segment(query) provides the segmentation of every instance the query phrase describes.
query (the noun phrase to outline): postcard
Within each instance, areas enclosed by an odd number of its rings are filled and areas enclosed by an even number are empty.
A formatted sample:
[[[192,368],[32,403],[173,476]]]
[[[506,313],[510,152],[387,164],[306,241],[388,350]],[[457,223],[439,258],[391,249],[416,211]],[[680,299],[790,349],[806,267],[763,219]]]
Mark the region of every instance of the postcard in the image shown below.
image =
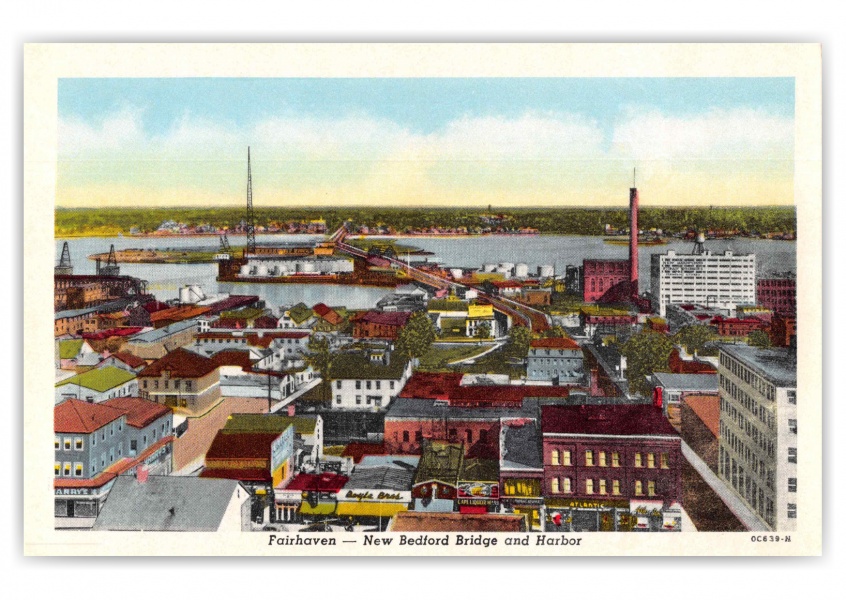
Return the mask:
[[[817,44],[35,44],[24,50],[25,387],[24,552],[29,555],[493,556],[816,555],[822,552],[821,219],[821,58]]]

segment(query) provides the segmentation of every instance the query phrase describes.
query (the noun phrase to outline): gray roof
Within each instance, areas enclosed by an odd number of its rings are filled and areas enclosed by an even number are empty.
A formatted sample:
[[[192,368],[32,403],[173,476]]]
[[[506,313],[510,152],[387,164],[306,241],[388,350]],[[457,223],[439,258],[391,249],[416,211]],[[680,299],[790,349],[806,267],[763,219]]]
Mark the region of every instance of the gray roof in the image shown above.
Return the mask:
[[[129,342],[140,343],[155,343],[169,336],[182,331],[191,327],[199,327],[199,319],[190,319],[177,322],[164,327],[145,332],[140,333],[130,338]]]
[[[75,309],[59,311],[54,314],[54,319],[73,318],[75,317],[98,312],[101,310],[99,307],[88,307],[90,308]]]
[[[726,344],[719,346],[722,351],[740,361],[775,385],[781,387],[796,387],[796,368],[797,360],[795,352],[787,348],[762,348],[740,344],[733,345]]]
[[[507,418],[524,418],[537,419],[539,415],[539,400],[532,398],[524,399],[521,407],[471,407],[449,406],[433,399],[409,398],[397,398],[391,404],[387,412],[386,419],[420,418],[443,418],[472,420],[476,419]]]
[[[239,483],[233,480],[170,476],[148,476],[146,483],[139,483],[133,476],[120,476],[116,480],[94,525],[94,530],[137,531],[218,531],[222,518]],[[245,490],[241,497],[246,501],[247,495]]]
[[[502,469],[541,469],[543,465],[540,443],[540,432],[536,422],[528,422],[520,426],[508,425],[504,426],[501,447],[501,458],[500,465]]]
[[[379,489],[399,491],[410,491],[417,466],[418,460],[410,461],[405,461],[400,457],[396,457],[391,463],[378,466],[364,466],[360,464],[356,466],[343,489]]]
[[[658,384],[666,389],[673,390],[696,391],[718,391],[719,378],[717,374],[678,374],[672,373],[656,372],[653,375]]]

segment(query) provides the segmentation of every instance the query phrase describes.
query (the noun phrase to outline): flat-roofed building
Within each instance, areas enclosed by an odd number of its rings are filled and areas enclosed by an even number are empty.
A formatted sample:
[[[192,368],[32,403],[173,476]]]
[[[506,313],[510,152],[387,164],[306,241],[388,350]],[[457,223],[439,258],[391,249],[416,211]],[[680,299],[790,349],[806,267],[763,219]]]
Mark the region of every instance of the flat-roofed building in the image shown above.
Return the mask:
[[[726,345],[721,346],[719,361],[720,426],[719,475],[745,504],[760,517],[762,528],[779,531],[792,531],[796,529],[797,507],[797,423],[796,354],[789,348],[761,348],[744,345]]]
[[[700,254],[679,254],[672,250],[664,254],[654,254],[651,258],[651,292],[661,316],[665,316],[667,305],[674,304],[699,304],[709,307],[733,310],[739,305],[756,304],[756,258],[754,254],[736,255],[730,251],[726,251],[722,254],[713,254],[709,251],[705,251]]]

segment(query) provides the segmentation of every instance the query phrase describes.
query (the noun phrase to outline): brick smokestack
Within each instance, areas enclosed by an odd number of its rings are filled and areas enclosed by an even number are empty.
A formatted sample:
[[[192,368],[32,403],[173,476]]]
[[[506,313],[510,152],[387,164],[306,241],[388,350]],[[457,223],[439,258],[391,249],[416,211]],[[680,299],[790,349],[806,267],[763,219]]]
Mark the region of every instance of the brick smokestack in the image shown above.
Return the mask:
[[[629,256],[630,278],[630,296],[633,302],[637,302],[639,298],[638,265],[638,235],[639,231],[638,222],[639,200],[638,191],[635,186],[630,189],[630,239]]]

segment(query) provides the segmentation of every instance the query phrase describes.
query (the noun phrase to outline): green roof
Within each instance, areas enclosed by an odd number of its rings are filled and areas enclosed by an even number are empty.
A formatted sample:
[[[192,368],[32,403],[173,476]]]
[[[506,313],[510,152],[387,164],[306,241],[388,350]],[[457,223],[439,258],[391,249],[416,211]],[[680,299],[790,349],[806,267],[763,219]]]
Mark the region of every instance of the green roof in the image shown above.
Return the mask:
[[[313,310],[303,303],[299,303],[288,309],[288,314],[293,321],[298,324],[306,321],[314,315]]]
[[[364,355],[359,353],[343,353],[335,356],[330,367],[330,379],[390,379],[397,380],[401,378],[407,364],[395,356],[388,366],[379,362],[374,362]]]
[[[433,299],[428,304],[428,311],[468,311],[468,303],[456,298],[443,298],[441,299]]]
[[[70,359],[74,358],[78,355],[84,340],[80,339],[74,339],[70,340],[63,340],[59,342],[60,359]]]
[[[108,366],[103,368],[87,371],[81,374],[62,381],[55,386],[58,387],[70,384],[77,385],[100,392],[104,392],[119,386],[136,378],[135,374],[119,368],[111,366]]]
[[[223,428],[224,433],[243,432],[283,432],[289,425],[293,425],[295,432],[304,435],[310,435],[314,433],[317,421],[317,416],[294,416],[258,414],[245,414],[237,413],[229,416]]]
[[[587,315],[596,316],[627,316],[632,315],[631,311],[607,307],[603,307],[592,305],[586,305],[581,307],[581,312]]]
[[[464,451],[462,444],[453,444],[437,441],[424,441],[422,453],[414,481],[414,485],[433,480],[437,480],[453,484],[457,483],[463,465]]]
[[[462,335],[466,332],[466,319],[460,318],[441,318],[441,330],[445,332],[452,332],[455,330],[459,330]]]

